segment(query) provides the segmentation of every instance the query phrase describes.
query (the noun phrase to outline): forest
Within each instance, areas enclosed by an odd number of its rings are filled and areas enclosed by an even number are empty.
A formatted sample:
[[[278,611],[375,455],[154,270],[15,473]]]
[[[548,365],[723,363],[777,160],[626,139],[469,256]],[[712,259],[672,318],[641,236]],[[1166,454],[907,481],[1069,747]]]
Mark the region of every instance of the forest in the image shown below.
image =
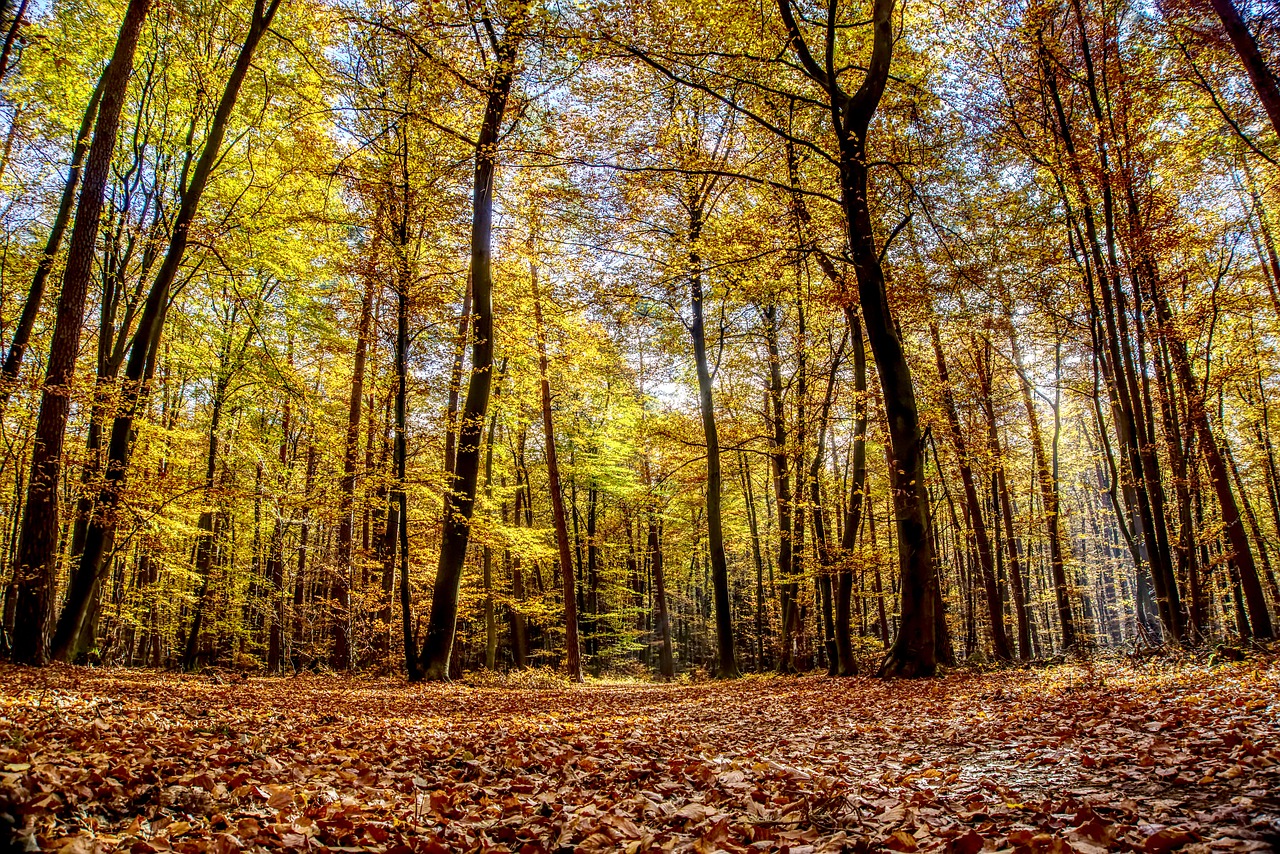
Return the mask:
[[[1273,0],[576,0],[1,0],[0,11],[0,831],[24,851],[454,850],[945,851],[1266,850],[1280,842],[1280,469],[1269,423],[1280,384],[1280,9]]]

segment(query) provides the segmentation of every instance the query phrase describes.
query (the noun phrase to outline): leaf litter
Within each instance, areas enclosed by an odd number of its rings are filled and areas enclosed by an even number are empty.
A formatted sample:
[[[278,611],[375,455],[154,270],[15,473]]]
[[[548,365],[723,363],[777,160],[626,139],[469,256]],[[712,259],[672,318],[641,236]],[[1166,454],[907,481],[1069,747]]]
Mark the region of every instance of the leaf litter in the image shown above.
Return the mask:
[[[109,851],[231,854],[286,849],[428,854],[451,851],[943,852],[1270,851],[1280,840],[1280,664],[1254,660],[1213,668],[1192,665],[1078,664],[911,682],[813,677],[752,677],[732,682],[665,685],[601,682],[547,689],[406,684],[394,680],[312,675],[278,678],[187,676],[132,670],[0,668],[0,834],[7,828],[15,849],[80,854]]]

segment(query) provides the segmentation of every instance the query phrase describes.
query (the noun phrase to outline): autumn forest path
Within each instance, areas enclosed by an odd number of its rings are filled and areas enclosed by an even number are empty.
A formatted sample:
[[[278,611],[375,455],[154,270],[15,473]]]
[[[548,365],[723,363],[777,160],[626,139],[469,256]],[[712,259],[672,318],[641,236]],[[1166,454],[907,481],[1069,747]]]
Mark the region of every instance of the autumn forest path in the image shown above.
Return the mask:
[[[73,854],[99,849],[233,852],[294,847],[422,852],[454,850],[776,850],[977,850],[1018,848],[1029,851],[1170,850],[1272,850],[1280,816],[1280,664],[1249,662],[1213,669],[1099,664],[912,682],[753,677],[726,684],[600,684],[551,690],[406,685],[398,681],[312,676],[238,681],[121,670],[0,668],[0,804],[19,824],[18,839]]]

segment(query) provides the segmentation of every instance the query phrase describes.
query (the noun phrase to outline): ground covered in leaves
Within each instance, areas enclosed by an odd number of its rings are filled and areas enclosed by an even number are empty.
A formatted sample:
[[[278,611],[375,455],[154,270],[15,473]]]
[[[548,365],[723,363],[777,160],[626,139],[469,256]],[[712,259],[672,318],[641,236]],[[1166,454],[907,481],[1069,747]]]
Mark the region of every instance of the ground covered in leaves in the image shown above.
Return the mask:
[[[0,668],[0,826],[9,823],[15,848],[81,854],[98,850],[218,852],[303,848],[405,854],[473,850],[530,851],[919,851],[1273,850],[1280,834],[1280,666],[1272,660],[1220,666],[1113,663],[908,682],[806,678],[749,678],[725,684],[607,684],[539,689],[504,686],[406,686],[403,682],[317,676],[245,679],[117,670]]]

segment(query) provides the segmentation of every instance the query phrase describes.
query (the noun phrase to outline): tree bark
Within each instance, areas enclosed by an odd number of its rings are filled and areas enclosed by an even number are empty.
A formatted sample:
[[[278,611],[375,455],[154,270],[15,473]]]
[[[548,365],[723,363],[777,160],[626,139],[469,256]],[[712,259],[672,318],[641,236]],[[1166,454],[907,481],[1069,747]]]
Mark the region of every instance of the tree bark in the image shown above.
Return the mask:
[[[1268,66],[1251,31],[1231,0],[1208,0],[1211,6],[1222,22],[1225,30],[1260,99],[1276,133],[1280,136],[1280,84]]]
[[[574,682],[583,682],[580,652],[578,618],[578,609],[573,558],[569,541],[568,526],[560,477],[554,431],[548,370],[547,344],[538,284],[538,271],[536,266],[531,266],[535,324],[539,363],[540,395],[549,493],[551,499],[563,594],[565,618],[566,669],[569,677]]]
[[[281,0],[255,0],[249,28],[212,118],[203,148],[186,185],[181,189],[179,209],[172,226],[165,256],[148,293],[133,336],[121,391],[120,407],[113,421],[107,452],[105,478],[86,532],[85,546],[76,572],[78,589],[90,591],[102,570],[103,556],[113,538],[117,522],[115,511],[124,489],[133,436],[133,423],[144,396],[159,346],[171,289],[182,263],[201,198],[214,169],[222,155],[222,145],[242,84],[249,71],[254,53],[262,37],[270,26]]]
[[[790,0],[777,0],[793,50],[805,73],[828,93],[833,127],[838,143],[841,199],[866,330],[881,382],[894,462],[890,472],[897,523],[901,600],[901,622],[898,636],[880,668],[881,676],[932,677],[938,664],[937,607],[937,577],[929,532],[928,497],[924,474],[922,435],[909,365],[887,298],[887,289],[870,210],[866,151],[868,131],[888,81],[894,44],[893,19],[895,0],[875,0],[871,20],[873,44],[863,80],[853,95],[847,94],[838,83],[831,63],[825,69],[814,59],[795,20]],[[837,30],[834,20],[828,20],[826,57],[832,55]],[[833,15],[837,5],[832,3],[827,14]]]
[[[794,570],[794,520],[792,516],[793,501],[787,444],[786,427],[776,306],[771,304],[761,309],[768,356],[768,397],[767,420],[770,436],[770,456],[779,533],[777,562],[780,594],[781,638],[777,670],[781,673],[796,672],[796,616],[799,587]]]
[[[360,317],[354,354],[353,373],[349,397],[343,464],[343,476],[340,482],[339,519],[337,534],[337,564],[334,591],[336,606],[331,622],[333,647],[331,663],[335,670],[344,671],[350,667],[350,596],[349,592],[352,579],[353,532],[354,526],[353,510],[359,451],[359,432],[368,344],[371,332],[374,283],[371,279],[366,282],[361,302]]]
[[[1232,491],[1227,465],[1209,421],[1202,388],[1193,373],[1185,342],[1174,332],[1172,314],[1165,296],[1156,285],[1151,296],[1162,327],[1161,333],[1167,337],[1170,356],[1187,401],[1187,413],[1198,434],[1201,450],[1220,509],[1225,535],[1233,553],[1231,557],[1237,569],[1246,604],[1253,637],[1260,640],[1271,640],[1274,636],[1274,627],[1237,501]]]
[[[992,512],[1003,517],[1009,560],[1009,573],[1018,633],[1018,658],[1025,661],[1031,659],[1031,642],[1030,625],[1026,603],[1026,593],[1017,538],[1014,531],[1012,505],[1007,485],[1004,457],[999,438],[992,396],[991,362],[986,353],[980,350],[977,354],[978,373],[982,406],[988,427],[988,442],[996,481],[997,505]],[[1000,521],[994,519],[993,524],[998,529]]]
[[[522,4],[500,41],[495,39],[494,72],[488,90],[485,110],[477,143],[474,177],[470,275],[473,306],[473,330],[470,380],[463,411],[454,466],[447,491],[440,552],[429,620],[421,654],[420,677],[435,681],[448,681],[457,616],[458,602],[475,501],[479,469],[480,441],[489,402],[494,344],[492,258],[493,191],[497,162],[497,146],[518,57],[518,50],[527,17],[527,7]]]
[[[721,508],[722,490],[721,455],[713,399],[712,382],[706,350],[703,301],[702,262],[697,248],[702,226],[702,211],[697,203],[690,206],[689,263],[692,322],[689,329],[693,344],[699,391],[699,407],[706,446],[706,468],[707,474],[705,499],[717,645],[716,678],[735,678],[740,675],[735,655],[727,565],[724,543]]]
[[[130,0],[119,32],[110,65],[104,77],[97,122],[84,171],[56,315],[33,446],[15,576],[17,592],[12,657],[16,663],[43,664],[46,659],[46,629],[51,610],[58,531],[58,487],[75,364],[79,351],[86,299],[93,268],[104,196],[128,82],[142,26],[150,6],[150,0]]]
[[[482,579],[485,592],[484,617],[486,638],[485,647],[485,668],[491,671],[495,670],[498,641],[497,632],[497,622],[493,580],[493,549],[491,543],[486,541],[483,547]],[[497,411],[496,406],[490,416],[486,442],[485,468],[484,479],[486,500],[492,500],[493,450],[497,423]],[[496,402],[501,390],[502,379],[506,369],[506,358],[499,367],[499,375],[493,391],[494,402]]]
[[[650,511],[648,519],[647,540],[654,598],[654,609],[656,616],[656,630],[660,639],[659,662],[659,671],[663,678],[669,681],[674,678],[674,665],[670,618],[668,611],[665,582],[664,558],[662,548],[662,525],[655,507]]]

